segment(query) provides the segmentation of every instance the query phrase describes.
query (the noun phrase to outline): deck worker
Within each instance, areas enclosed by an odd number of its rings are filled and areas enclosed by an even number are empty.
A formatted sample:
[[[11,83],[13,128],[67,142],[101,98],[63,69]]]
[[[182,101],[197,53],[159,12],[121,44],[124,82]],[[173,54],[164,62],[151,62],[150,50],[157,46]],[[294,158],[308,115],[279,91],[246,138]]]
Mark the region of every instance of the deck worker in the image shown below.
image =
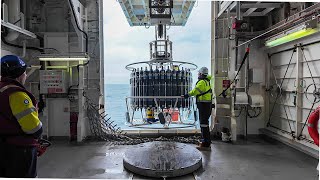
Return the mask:
[[[198,80],[194,89],[189,92],[188,94],[182,95],[185,99],[191,96],[196,96],[196,102],[199,113],[199,114],[201,133],[202,138],[198,145],[197,149],[202,150],[210,150],[211,148],[211,141],[209,127],[209,118],[211,114],[212,110],[212,91],[210,83],[211,77],[208,73],[208,68],[204,67],[202,67],[198,72]]]
[[[1,101],[0,116],[0,177],[13,178],[33,178],[37,176],[37,172],[36,168],[37,164],[37,139],[42,135],[42,124],[38,117],[37,106],[36,108],[37,103],[33,95],[25,89],[24,85],[27,77],[26,70],[26,65],[24,61],[17,56],[11,55],[1,57],[0,103]]]

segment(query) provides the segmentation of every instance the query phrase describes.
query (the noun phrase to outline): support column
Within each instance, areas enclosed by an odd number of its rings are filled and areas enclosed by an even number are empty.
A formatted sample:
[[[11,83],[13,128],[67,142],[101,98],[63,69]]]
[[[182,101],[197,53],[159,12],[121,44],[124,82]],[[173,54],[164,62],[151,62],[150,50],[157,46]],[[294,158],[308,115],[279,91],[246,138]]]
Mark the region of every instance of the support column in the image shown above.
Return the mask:
[[[100,71],[99,69],[100,75],[100,88],[99,105],[101,110],[102,111],[98,113],[100,113],[104,112],[105,97],[104,94],[104,38],[103,33],[104,35],[103,22],[103,0],[99,0],[98,2],[99,14],[99,36],[100,54]]]
[[[303,86],[301,84],[303,76],[303,62],[302,64],[303,59],[302,55],[302,51],[300,47],[296,47],[296,69],[297,73],[296,80],[296,90],[297,94],[296,99],[296,130],[295,135],[297,138],[302,128],[302,106],[302,99],[303,93],[302,95],[303,90]]]
[[[271,74],[271,65],[269,59],[269,55],[268,53],[265,57],[265,68],[266,66],[265,77],[266,77],[265,79],[266,89],[269,89],[271,85],[271,81],[270,81],[272,77]],[[270,113],[270,91],[268,91],[266,92],[265,105],[264,103],[265,111],[264,115],[265,123],[265,127],[269,127],[267,125]]]
[[[77,127],[77,142],[81,142],[84,138],[86,135],[86,123],[86,111],[84,107],[85,99],[83,95],[84,89],[84,68],[83,66],[79,66],[78,83],[79,81],[78,92],[79,97],[78,101],[78,105],[79,111]]]
[[[216,23],[217,7],[217,3],[218,2],[215,1],[211,2],[211,68],[212,80],[213,82],[211,83],[213,87],[213,96],[214,96],[218,95],[216,94],[214,86],[215,86],[215,72],[216,54],[216,39],[215,41],[216,33]],[[215,109],[212,109],[211,124],[211,128],[210,128],[212,131],[216,122],[216,116]],[[213,103],[217,104],[216,97],[213,101]]]

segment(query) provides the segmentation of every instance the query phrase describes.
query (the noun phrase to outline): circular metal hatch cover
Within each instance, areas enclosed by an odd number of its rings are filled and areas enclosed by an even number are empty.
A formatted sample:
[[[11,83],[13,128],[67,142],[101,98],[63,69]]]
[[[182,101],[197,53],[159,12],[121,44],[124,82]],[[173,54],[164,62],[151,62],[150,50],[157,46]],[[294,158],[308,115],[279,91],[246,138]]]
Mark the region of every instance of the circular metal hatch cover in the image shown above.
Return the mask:
[[[123,163],[124,167],[130,171],[137,174],[145,176],[154,177],[171,177],[182,176],[193,172],[202,166],[202,156],[200,152],[193,146],[181,143],[171,142],[154,141],[133,146],[125,152]]]

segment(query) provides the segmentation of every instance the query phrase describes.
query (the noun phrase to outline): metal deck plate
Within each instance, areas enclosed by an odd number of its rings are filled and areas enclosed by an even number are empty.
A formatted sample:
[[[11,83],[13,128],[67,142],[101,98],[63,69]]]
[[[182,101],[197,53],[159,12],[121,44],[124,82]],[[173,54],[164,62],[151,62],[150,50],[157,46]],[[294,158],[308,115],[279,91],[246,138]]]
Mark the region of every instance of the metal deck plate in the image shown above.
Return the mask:
[[[137,174],[145,176],[154,177],[171,177],[182,176],[193,172],[202,166],[202,156],[200,152],[194,147],[186,144],[173,142],[169,142],[155,141],[136,145],[126,151],[124,156],[123,163],[124,167],[130,171]]]

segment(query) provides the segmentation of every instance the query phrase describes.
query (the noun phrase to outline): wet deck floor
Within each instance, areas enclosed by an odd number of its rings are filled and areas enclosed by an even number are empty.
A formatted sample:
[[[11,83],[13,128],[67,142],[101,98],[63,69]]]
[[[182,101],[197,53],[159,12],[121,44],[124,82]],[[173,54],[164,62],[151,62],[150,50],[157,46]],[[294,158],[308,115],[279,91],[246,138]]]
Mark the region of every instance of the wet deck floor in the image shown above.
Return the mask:
[[[186,180],[190,179],[215,180],[267,180],[274,179],[299,180],[303,179],[308,180],[314,180],[318,179],[318,172],[316,169],[319,160],[276,141],[271,141],[260,138],[251,138],[247,141],[241,140],[234,144],[230,144],[217,141],[212,142],[212,152],[202,152],[203,158],[203,168],[197,170],[194,174],[174,179],[181,179]],[[148,178],[135,175],[125,170],[122,163],[124,152],[132,146],[111,146],[103,142],[88,142],[80,145],[76,145],[61,141],[53,141],[53,144],[43,156],[39,158],[38,165],[38,178],[79,178],[102,179],[148,179]]]

